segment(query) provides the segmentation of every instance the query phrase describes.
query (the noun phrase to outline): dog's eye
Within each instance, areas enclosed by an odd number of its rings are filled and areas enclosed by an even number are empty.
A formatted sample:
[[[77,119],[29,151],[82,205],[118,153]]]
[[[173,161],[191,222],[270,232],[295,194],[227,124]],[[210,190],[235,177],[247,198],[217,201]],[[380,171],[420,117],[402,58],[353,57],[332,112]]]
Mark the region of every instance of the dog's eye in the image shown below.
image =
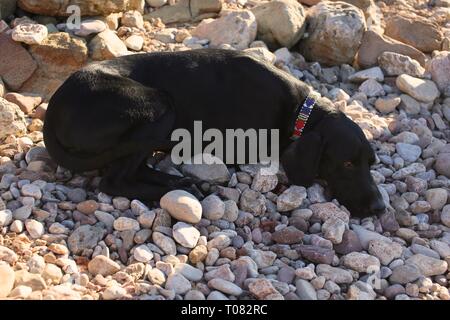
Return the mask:
[[[345,161],[344,163],[344,167],[348,169],[353,168],[354,166],[352,162],[350,161]]]

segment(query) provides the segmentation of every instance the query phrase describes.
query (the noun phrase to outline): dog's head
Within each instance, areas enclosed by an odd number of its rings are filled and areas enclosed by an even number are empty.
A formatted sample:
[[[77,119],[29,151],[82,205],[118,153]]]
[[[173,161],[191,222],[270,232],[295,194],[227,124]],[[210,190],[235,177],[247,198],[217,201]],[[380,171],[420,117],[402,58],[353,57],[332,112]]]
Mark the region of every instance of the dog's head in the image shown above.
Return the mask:
[[[281,162],[291,183],[298,185],[310,186],[317,177],[326,181],[333,196],[351,212],[353,216],[363,217],[381,213],[385,211],[385,205],[381,195],[370,173],[370,166],[375,162],[375,154],[360,127],[340,112],[325,117],[311,131],[307,132],[298,139],[292,142],[282,155]]]

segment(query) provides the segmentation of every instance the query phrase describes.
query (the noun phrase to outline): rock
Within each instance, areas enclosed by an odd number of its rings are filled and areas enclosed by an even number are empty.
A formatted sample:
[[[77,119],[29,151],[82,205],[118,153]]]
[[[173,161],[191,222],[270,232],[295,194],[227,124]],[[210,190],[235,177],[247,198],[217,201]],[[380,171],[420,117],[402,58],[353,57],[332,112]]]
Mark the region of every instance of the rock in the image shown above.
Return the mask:
[[[24,115],[18,106],[0,97],[0,140],[4,139],[7,135],[16,135],[20,136],[26,133],[27,130]]]
[[[177,242],[184,247],[188,248],[192,248],[196,247],[198,240],[200,236],[200,233],[196,228],[189,224],[187,224],[183,222],[177,222],[173,227],[173,236],[176,242]]]
[[[182,274],[178,273],[173,273],[168,276],[165,286],[166,289],[170,290],[174,290],[176,294],[184,294],[190,290],[192,289],[191,284]]]
[[[232,282],[234,282],[236,278],[234,274],[231,270],[229,264],[224,264],[226,265],[221,265],[221,266],[206,273],[205,276],[205,280],[208,281],[215,278],[219,278]]]
[[[107,27],[106,23],[99,19],[86,19],[81,22],[80,27],[79,29],[74,32],[76,36],[86,37],[92,34],[97,34],[104,31]]]
[[[50,282],[51,283],[55,285],[60,283],[63,276],[63,274],[60,268],[54,264],[48,263],[46,265],[42,274],[43,279],[48,283]]]
[[[405,264],[415,265],[419,270],[422,275],[427,276],[431,276],[443,274],[447,271],[448,265],[446,261],[441,260],[434,258],[421,254],[416,254],[406,260]]]
[[[194,224],[200,222],[202,215],[202,207],[200,203],[194,196],[187,192],[182,190],[174,190],[165,194],[160,200],[160,204],[163,209],[167,210],[172,217],[178,220]]]
[[[408,264],[404,265],[401,265],[397,267],[392,270],[392,274],[388,280],[392,283],[405,284],[414,282],[416,280],[421,276],[421,272],[417,266],[412,264]]]
[[[4,261],[10,264],[10,265],[14,265],[15,263],[18,259],[17,254],[12,250],[4,246],[0,246],[0,261]]]
[[[413,59],[418,61],[424,67],[426,58],[422,52],[413,47],[395,40],[389,37],[379,34],[374,31],[369,30],[364,33],[358,53],[357,60],[359,65],[363,68],[371,67],[377,64],[379,56],[384,52],[393,52],[408,56]]]
[[[373,67],[371,68],[359,71],[353,74],[348,77],[348,80],[352,82],[360,83],[365,81],[371,79],[381,82],[385,81],[384,80],[384,75],[382,71],[379,67]]]
[[[329,280],[337,284],[349,284],[353,282],[353,278],[351,273],[349,271],[339,268],[334,267],[324,264],[319,264],[316,268],[316,272],[318,276],[322,276],[326,278],[326,280]]]
[[[396,86],[402,91],[406,93],[416,99],[423,102],[433,102],[438,96],[439,98],[440,93],[433,81],[425,80],[413,77],[406,74],[404,74],[397,77],[396,82]]]
[[[368,97],[372,97],[381,96],[385,95],[385,92],[383,86],[373,79],[369,79],[365,81],[358,87],[359,91],[363,93]]]
[[[142,15],[139,11],[135,10],[131,10],[131,11],[124,12],[121,19],[121,23],[122,25],[127,27],[143,29],[144,27],[144,21]]]
[[[137,247],[136,247],[133,252],[133,256],[137,261],[141,262],[146,263],[153,259],[153,252],[149,249],[147,245],[141,245]]]
[[[396,108],[401,102],[401,98],[400,97],[396,97],[392,98],[389,97],[385,98],[378,98],[375,102],[375,108],[380,112],[385,114],[388,113],[393,112]]]
[[[91,53],[92,59],[97,60],[105,60],[126,55],[128,52],[126,45],[122,41],[113,31],[108,29],[96,35],[90,42],[89,47]]]
[[[22,221],[24,221],[29,218],[32,212],[32,207],[29,205],[18,208],[14,211],[13,215],[14,219]]]
[[[86,200],[87,195],[85,190],[84,190],[80,188],[74,188],[76,189],[72,189],[67,192],[67,196],[69,199],[70,200],[76,203],[78,203]]]
[[[337,65],[346,63],[351,64],[357,52],[362,40],[363,34],[366,28],[365,18],[361,10],[349,4],[341,2],[322,2],[309,9],[307,21],[308,24],[306,32],[309,37],[300,41],[301,54],[307,59],[311,61],[317,61],[322,64],[329,65]]]
[[[21,286],[21,285],[31,287],[33,291],[41,290],[46,289],[47,286],[44,280],[40,274],[35,274],[27,272],[29,271],[24,270],[20,270],[15,272],[15,282],[14,287]]]
[[[424,165],[420,163],[413,163],[395,172],[392,176],[393,179],[400,180],[405,178],[408,176],[415,175],[419,173],[422,173],[426,171],[426,169]]]
[[[88,249],[93,249],[103,237],[103,229],[96,227],[88,225],[83,225],[76,229],[75,229],[68,239],[68,246],[71,252],[76,255],[81,254],[83,250]]]
[[[400,156],[402,158],[407,162],[415,162],[420,156],[422,152],[421,148],[419,146],[405,143],[397,143],[396,146],[396,150],[397,152]]]
[[[420,78],[424,77],[425,69],[421,66],[419,62],[406,55],[394,52],[382,52],[378,57],[378,63],[384,72],[388,76],[398,76],[402,74],[406,74],[411,76]]]
[[[256,215],[260,215],[266,212],[266,206],[265,197],[261,194],[260,193],[248,188],[244,190],[240,198],[240,202],[239,203],[241,210],[252,213]]]
[[[152,238],[153,242],[167,254],[170,255],[176,255],[177,250],[176,249],[176,245],[174,241],[169,237],[159,232],[153,232],[152,234]]]
[[[439,254],[441,258],[445,258],[449,256],[450,256],[450,248],[449,244],[445,243],[445,242],[434,239],[430,241],[430,244],[431,248]]]
[[[438,25],[433,23],[428,19],[422,18],[419,16],[415,16],[414,19],[405,17],[400,15],[393,15],[386,20],[386,24],[384,32],[388,36],[399,41],[412,46],[423,52],[430,52],[441,49],[441,43],[443,36]]]
[[[335,244],[338,244],[342,242],[343,234],[344,234],[346,225],[345,222],[340,219],[336,217],[332,217],[328,219],[327,219],[323,225],[322,226],[322,232],[324,237],[329,240]]]
[[[33,239],[37,239],[41,238],[45,231],[44,228],[43,224],[41,222],[31,219],[25,221],[25,225],[26,229],[30,235]]]
[[[9,298],[18,298],[25,299],[30,296],[31,292],[32,294],[32,290],[30,287],[24,286],[19,286],[15,288],[14,288],[9,295]],[[1,294],[0,296],[1,298]]]
[[[219,278],[217,278],[209,281],[208,280],[208,285],[209,287],[220,291],[226,294],[232,295],[234,296],[238,296],[242,294],[242,289],[233,283]]]
[[[16,26],[13,30],[11,35],[13,39],[18,42],[22,42],[30,45],[33,44],[39,44],[47,37],[48,33],[47,27],[40,24],[24,23]]]
[[[307,281],[302,279],[298,279],[296,282],[296,292],[300,299],[301,300],[317,300],[317,295],[315,290],[311,283]]]
[[[302,257],[314,263],[327,264],[331,264],[333,260],[334,255],[334,251],[333,250],[314,245],[301,245],[297,248],[298,252],[302,255]]]
[[[310,208],[313,212],[313,217],[322,220],[320,221],[325,221],[332,217],[335,217],[340,219],[346,223],[348,223],[349,219],[349,217],[347,213],[343,211],[339,208],[333,203],[332,202],[328,202],[326,203],[317,203],[310,206]]]
[[[231,240],[227,235],[223,234],[220,234],[218,235],[209,241],[208,240],[207,246],[209,250],[212,248],[217,248],[215,249],[221,250],[227,247],[231,244]]]
[[[188,264],[184,263],[177,263],[179,264],[175,265],[174,272],[178,272],[182,274],[185,278],[191,281],[196,281],[196,282],[201,280],[203,276],[203,272],[200,270]]]
[[[418,114],[420,111],[420,106],[419,102],[414,99],[408,95],[404,94],[403,93],[400,97],[402,101],[402,104],[401,104],[404,108],[407,114],[412,115]]]
[[[256,279],[249,284],[249,289],[250,293],[256,297],[256,299],[261,300],[265,300],[270,299],[274,300],[275,298],[279,300],[283,300],[284,299],[281,295],[274,287],[270,281],[266,279]]]
[[[39,95],[48,100],[64,81],[74,72],[84,66],[88,58],[88,49],[85,40],[75,37],[71,37],[68,33],[62,32],[55,32],[48,35],[46,39],[39,44],[34,45],[30,45],[29,50],[34,59],[38,64],[38,68],[29,80],[25,83],[21,89],[24,92],[32,92]]]
[[[343,264],[347,267],[359,272],[367,273],[371,270],[378,270],[380,266],[380,261],[376,257],[363,253],[353,252],[348,254],[343,257]]]
[[[382,240],[369,240],[368,252],[372,255],[378,258],[383,265],[387,265],[393,260],[401,257],[403,250],[402,246],[399,244],[394,242],[390,243]]]
[[[443,51],[435,54],[431,60],[427,64],[427,69],[431,74],[432,79],[437,85],[440,90],[443,91],[449,86],[450,80],[450,51]]]
[[[261,269],[272,266],[276,258],[276,254],[274,252],[270,251],[266,251],[251,249],[253,250],[249,250],[248,255],[256,264],[259,269]]]
[[[350,286],[347,292],[347,299],[350,300],[374,300],[376,296],[376,294],[373,290],[370,284],[360,281],[356,282]]]
[[[207,18],[216,17],[221,10],[222,6],[222,1],[218,0],[181,0],[172,5],[164,6],[144,16],[144,19],[160,18],[164,24],[175,23],[180,23],[187,22],[192,20],[197,21]]]
[[[359,252],[363,250],[363,248],[359,239],[357,235],[354,231],[350,230],[345,230],[342,237],[342,241],[338,244],[334,246],[335,251],[340,254],[345,255],[351,252]]]
[[[21,44],[14,41],[8,33],[4,32],[0,32],[0,46],[2,49],[2,53],[0,56],[0,76],[6,85],[12,90],[16,91],[30,78],[37,68],[37,64],[25,48],[23,48]],[[0,105],[3,109],[3,102],[0,96]],[[4,112],[0,109],[0,114]],[[0,127],[4,127],[2,123]]]
[[[83,213],[84,214],[89,215],[94,214],[99,207],[99,204],[94,200],[86,200],[88,201],[84,201],[77,204],[77,210]]]
[[[225,210],[225,205],[224,203],[218,196],[214,195],[209,195],[201,202],[203,215],[206,219],[213,220],[218,220],[222,218],[224,214]]]
[[[445,177],[450,177],[450,152],[445,153],[441,152],[437,157],[436,160],[434,167],[438,173],[447,176]]]
[[[249,48],[244,50],[244,52],[245,52],[251,56],[266,63],[273,64],[274,64],[276,60],[276,56],[271,52],[267,49],[262,47],[252,47],[254,48]],[[270,177],[274,177],[272,176],[267,176]]]
[[[369,241],[374,240],[386,241],[390,243],[392,242],[390,239],[382,235],[372,231],[370,231],[358,225],[353,224],[352,227],[353,230],[357,235],[363,248],[367,250],[369,246]]]
[[[223,44],[228,44],[237,49],[242,50],[248,47],[251,42],[255,40],[257,31],[257,23],[254,15],[251,11],[244,10],[240,11],[235,11],[228,14],[217,19],[204,19],[192,32],[192,36],[198,37],[198,38],[210,40],[210,45],[213,47],[217,47]],[[227,32],[223,32],[223,30],[227,30]]]
[[[302,203],[305,198],[306,200],[307,194],[306,189],[303,187],[293,185],[287,189],[280,195],[278,196],[277,201],[277,211],[282,212],[290,211],[299,207]]]
[[[293,226],[289,226],[273,233],[272,236],[272,240],[276,242],[276,243],[287,244],[292,244],[299,243],[303,240],[304,233]]]
[[[2,279],[2,281],[0,281],[0,298],[2,299],[8,297],[8,296],[14,287],[15,277],[15,275],[14,271],[9,265],[5,264],[0,264],[0,279]]]
[[[130,208],[130,200],[124,197],[114,197],[112,200],[113,207],[119,210],[124,211]]]
[[[260,169],[254,177],[252,182],[251,189],[262,193],[266,193],[273,190],[277,186],[278,182],[278,178],[276,174],[271,175],[267,174],[262,174],[262,170]]]
[[[144,42],[144,38],[138,35],[133,35],[129,37],[124,42],[128,49],[136,51],[140,51],[142,49]]]
[[[42,98],[38,96],[32,95],[34,94],[29,94],[23,93],[25,94],[13,93],[8,93],[5,95],[5,99],[15,104],[26,114],[31,114],[36,107],[42,102]]]
[[[441,221],[445,226],[450,227],[450,204],[445,206],[444,206],[441,213]],[[1,226],[1,222],[0,224]]]
[[[137,220],[130,218],[124,217],[120,217],[115,220],[113,225],[115,230],[120,231],[128,231],[132,230],[136,231],[140,230],[139,222]]]
[[[138,10],[142,11],[144,2],[139,0],[111,0],[103,1],[100,6],[97,0],[86,0],[77,2],[76,3],[79,7],[82,16],[90,16],[103,15],[105,16],[111,13],[118,12],[123,12],[129,10]],[[74,13],[71,11],[67,11],[68,7],[74,4],[74,2],[69,2],[61,3],[57,1],[46,1],[24,0],[18,0],[18,6],[25,11],[35,14],[47,16],[68,16]]]
[[[102,299],[105,300],[115,300],[123,298],[127,296],[127,292],[126,289],[123,288],[118,285],[113,285],[106,288],[102,295]]]
[[[432,209],[434,210],[438,210],[442,209],[447,202],[448,194],[446,190],[442,188],[434,188],[426,191],[425,194],[426,201],[430,204]]]
[[[231,200],[226,200],[228,201],[224,201],[225,205],[225,209],[223,219],[230,222],[233,222],[237,220],[239,212],[239,210],[235,201]]]
[[[90,273],[94,275],[94,276],[99,274],[103,276],[106,276],[114,274],[119,271],[121,270],[120,265],[115,262],[109,258],[103,255],[96,255],[88,264],[88,269]]]
[[[166,4],[167,2],[167,0],[146,0],[146,3],[150,6],[156,8],[158,8]]]
[[[152,284],[159,285],[163,285],[166,280],[165,274],[163,272],[156,268],[151,268],[147,273],[147,277]]]
[[[228,182],[230,179],[230,174],[227,167],[222,160],[210,154],[205,153],[194,156],[190,163],[186,163],[182,164],[181,169],[184,175],[190,176],[198,179],[204,181],[214,184],[222,184]]]
[[[281,47],[291,48],[293,46],[299,41],[303,34],[305,29],[305,14],[303,8],[298,2],[291,0],[284,0],[282,1],[274,1],[258,5],[252,9],[252,13],[255,15],[257,24],[257,38],[265,42],[271,50]]]
[[[208,251],[206,246],[204,245],[197,245],[189,254],[189,260],[194,264],[201,262],[205,260],[208,254]]]

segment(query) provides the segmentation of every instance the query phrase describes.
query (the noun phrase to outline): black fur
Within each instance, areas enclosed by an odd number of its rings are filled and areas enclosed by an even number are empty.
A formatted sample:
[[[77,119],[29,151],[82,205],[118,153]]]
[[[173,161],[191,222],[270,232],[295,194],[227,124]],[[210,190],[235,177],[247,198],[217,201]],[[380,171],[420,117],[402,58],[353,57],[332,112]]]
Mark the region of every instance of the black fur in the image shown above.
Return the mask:
[[[157,200],[166,192],[175,188],[189,188],[193,181],[150,169],[145,164],[146,158],[154,151],[170,151],[174,144],[169,138],[175,128],[185,128],[192,132],[194,120],[203,120],[203,131],[209,128],[226,129],[279,129],[281,160],[290,182],[309,187],[315,178],[322,178],[327,181],[335,197],[355,215],[363,216],[384,211],[384,205],[379,192],[370,174],[369,168],[374,159],[374,153],[359,127],[324,99],[320,99],[313,111],[301,138],[293,142],[289,138],[293,130],[297,107],[302,104],[310,90],[308,86],[284,72],[270,65],[265,64],[241,52],[225,50],[203,49],[172,53],[139,54],[93,64],[73,74],[56,92],[49,103],[44,126],[44,140],[49,153],[58,164],[68,169],[79,172],[102,168],[106,170],[100,186],[102,191],[112,195],[120,195],[143,200]],[[345,161],[352,161],[353,167],[344,166]]]

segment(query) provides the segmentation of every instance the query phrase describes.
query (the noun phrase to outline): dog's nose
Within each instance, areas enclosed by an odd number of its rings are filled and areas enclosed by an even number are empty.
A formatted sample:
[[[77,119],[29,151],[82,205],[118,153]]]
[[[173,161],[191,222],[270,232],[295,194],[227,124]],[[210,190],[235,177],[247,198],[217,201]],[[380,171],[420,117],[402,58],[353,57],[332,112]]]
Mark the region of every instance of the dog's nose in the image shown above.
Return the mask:
[[[371,213],[375,215],[379,215],[385,212],[386,206],[383,200],[384,199],[379,198],[377,199],[371,203],[370,208],[369,208]]]

